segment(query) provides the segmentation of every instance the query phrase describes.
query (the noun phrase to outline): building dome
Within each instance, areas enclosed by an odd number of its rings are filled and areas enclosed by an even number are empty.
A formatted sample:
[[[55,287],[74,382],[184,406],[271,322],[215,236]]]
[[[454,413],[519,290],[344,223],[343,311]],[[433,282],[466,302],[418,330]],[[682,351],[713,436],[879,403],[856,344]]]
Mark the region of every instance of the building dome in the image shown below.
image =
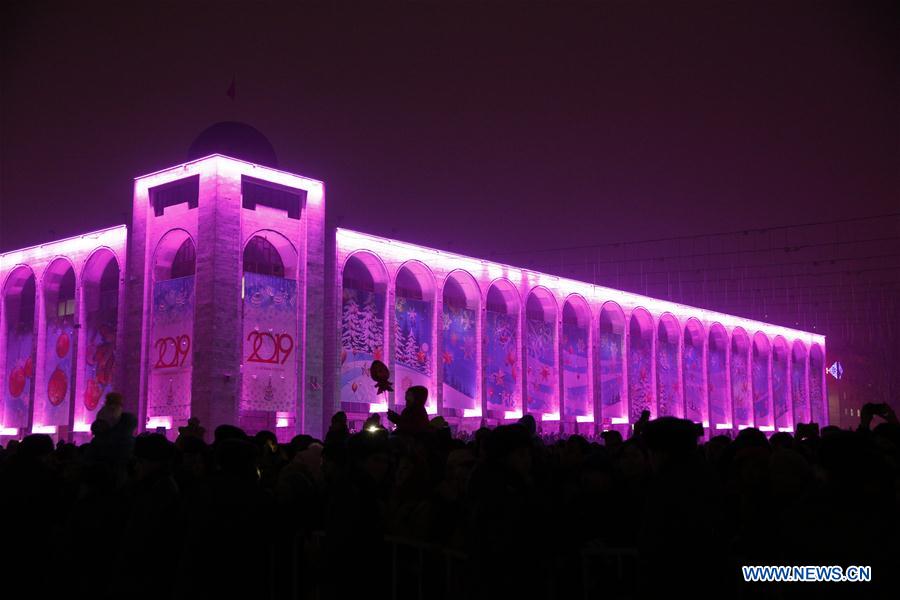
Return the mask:
[[[213,154],[221,154],[254,163],[270,167],[277,168],[278,162],[273,146],[263,134],[253,127],[244,123],[227,121],[214,124],[200,133],[192,143],[188,151],[188,160],[195,160]]]

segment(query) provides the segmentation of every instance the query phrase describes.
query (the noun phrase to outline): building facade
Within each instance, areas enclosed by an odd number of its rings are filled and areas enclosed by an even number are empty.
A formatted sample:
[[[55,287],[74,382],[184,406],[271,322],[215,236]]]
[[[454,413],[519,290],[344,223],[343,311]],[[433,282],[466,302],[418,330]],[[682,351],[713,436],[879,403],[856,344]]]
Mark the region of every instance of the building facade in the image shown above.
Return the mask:
[[[767,432],[790,431],[800,422],[828,423],[824,336],[768,324],[343,229],[325,233],[324,183],[243,160],[212,155],[135,179],[132,224],[0,255],[0,401],[0,436],[15,437],[38,431],[64,438],[86,439],[104,394],[119,389],[144,430],[175,431],[194,415],[209,428],[233,422],[250,431],[272,429],[283,439],[300,432],[321,436],[332,413],[343,409],[353,421],[403,405],[403,391],[415,384],[429,389],[428,410],[467,430],[533,414],[543,431],[591,433],[608,428],[627,429],[643,411],[692,419],[713,434],[755,427]],[[377,395],[367,368],[377,358],[391,367],[396,392]]]

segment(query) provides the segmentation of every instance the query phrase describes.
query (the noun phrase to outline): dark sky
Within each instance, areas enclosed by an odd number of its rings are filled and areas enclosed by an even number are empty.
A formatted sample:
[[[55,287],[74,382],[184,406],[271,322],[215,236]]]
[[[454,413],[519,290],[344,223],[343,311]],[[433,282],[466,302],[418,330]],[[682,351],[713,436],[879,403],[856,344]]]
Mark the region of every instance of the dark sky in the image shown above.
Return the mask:
[[[217,120],[244,120],[267,134],[284,168],[326,181],[329,218],[345,226],[475,254],[731,229],[887,212],[898,208],[900,105],[897,12],[880,2],[613,3],[471,3],[407,2],[363,13],[351,8],[360,3],[180,2],[162,4],[55,2],[6,2],[2,48],[2,199],[0,251],[128,221],[132,177],[183,161],[191,140]],[[233,73],[237,79],[236,102],[225,95]]]

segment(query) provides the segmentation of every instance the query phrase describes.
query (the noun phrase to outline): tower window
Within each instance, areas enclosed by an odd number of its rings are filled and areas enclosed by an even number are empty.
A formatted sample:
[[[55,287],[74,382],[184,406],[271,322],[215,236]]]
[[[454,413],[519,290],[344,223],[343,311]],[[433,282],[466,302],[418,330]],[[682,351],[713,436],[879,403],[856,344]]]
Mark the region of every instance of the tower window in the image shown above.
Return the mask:
[[[285,211],[290,219],[299,219],[302,205],[305,200],[306,191],[269,182],[246,176],[242,176],[242,205],[244,209],[255,210],[257,205],[261,205]]]
[[[279,252],[269,241],[260,236],[254,236],[248,243],[244,251],[243,262],[244,272],[249,272],[280,277],[284,277],[285,271],[283,262]]]
[[[155,187],[150,189],[150,201],[154,209],[155,216],[162,216],[166,207],[187,203],[190,210],[198,207],[199,197],[199,175],[195,175]]]

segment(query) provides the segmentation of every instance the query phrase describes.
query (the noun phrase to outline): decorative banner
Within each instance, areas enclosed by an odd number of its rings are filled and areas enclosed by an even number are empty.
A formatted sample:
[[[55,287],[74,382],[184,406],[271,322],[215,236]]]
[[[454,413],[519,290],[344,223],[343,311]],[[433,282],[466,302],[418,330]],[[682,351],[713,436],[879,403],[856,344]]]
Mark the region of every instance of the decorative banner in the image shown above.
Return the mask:
[[[477,337],[476,332],[477,316],[476,311],[466,308],[453,308],[444,304],[443,309],[443,351],[442,355],[443,373],[443,403],[445,407],[460,409],[474,408],[476,404],[477,378],[477,366],[476,357]]]
[[[842,365],[839,361],[835,361],[826,371],[833,376],[836,380],[840,380],[842,377],[844,371]]]
[[[377,396],[374,384],[369,373],[369,368],[373,360],[384,360],[384,316],[385,300],[384,295],[345,287],[343,290],[341,324],[341,362],[340,397],[342,402],[349,403],[380,404],[388,402],[386,396]]]
[[[749,425],[752,421],[752,414],[751,385],[749,380],[747,360],[748,356],[746,351],[732,352],[731,363],[731,377],[732,403],[735,421],[735,425]]]
[[[628,393],[631,409],[630,422],[634,423],[639,419],[642,411],[647,410],[651,412],[651,417],[655,417],[652,405],[652,394],[650,340],[632,339],[628,351]]]
[[[147,416],[170,416],[178,420],[190,418],[194,311],[194,295],[195,277],[190,276],[162,281],[155,283],[153,293],[152,318],[149,355],[149,386]]]
[[[428,407],[436,404],[433,384],[432,353],[432,321],[433,305],[430,301],[426,301],[397,297],[395,304],[395,329],[394,341],[395,363],[394,377],[396,393],[396,405],[405,404],[405,391],[413,386],[424,386],[429,390]]]
[[[485,358],[487,406],[488,410],[507,411],[514,411],[520,408],[517,377],[518,369],[517,316],[486,310],[485,332],[486,340]]]
[[[805,356],[798,359],[792,359],[791,378],[791,388],[793,415],[794,425],[801,423],[810,423],[810,418],[806,396],[805,367]]]
[[[756,427],[765,426],[773,426],[769,408],[768,373],[768,359],[767,355],[761,355],[756,352],[753,352],[752,364],[751,368],[754,424]]]
[[[792,424],[790,416],[790,404],[788,394],[789,390],[788,385],[788,365],[786,357],[783,357],[779,360],[776,353],[773,357],[772,374],[772,388],[775,419],[775,426],[780,428],[783,427],[790,427]]]
[[[566,414],[572,416],[584,416],[593,414],[593,409],[589,392],[588,330],[575,323],[567,323],[563,322],[562,352],[561,359],[563,369],[564,403]]]
[[[602,407],[601,411],[603,419],[615,417],[619,418],[626,416],[625,411],[621,404],[621,397],[623,378],[623,360],[622,351],[623,337],[620,333],[606,332],[601,332],[599,344],[600,372],[600,391]]]
[[[297,402],[297,308],[296,303],[297,281],[289,279],[249,272],[244,274],[243,330],[242,357],[242,384],[240,407],[241,411],[294,412]]]
[[[69,399],[73,382],[74,328],[69,318],[55,316],[48,319],[46,330],[45,351],[45,361],[46,401],[42,403],[40,425],[64,425],[68,423],[69,417]]]
[[[715,349],[711,342],[708,353],[708,379],[707,388],[709,399],[709,418],[711,427],[720,424],[732,424],[730,395],[728,389],[727,372],[726,368],[727,358],[725,349]]]
[[[526,319],[526,325],[527,371],[526,375],[527,391],[527,404],[529,412],[534,412],[548,414],[559,414],[559,407],[557,393],[557,373],[555,363],[555,329],[554,324],[534,319]]]
[[[116,355],[117,309],[113,307],[94,311],[86,316],[85,381],[80,384],[80,396],[76,402],[76,422],[91,423],[106,394],[112,391]]]
[[[661,340],[657,342],[657,362],[656,366],[657,384],[657,416],[672,416],[681,417],[680,387],[678,379],[678,344]]]
[[[686,342],[683,351],[683,384],[685,399],[685,418],[696,423],[702,423],[704,419],[704,410],[703,367],[702,361],[703,349]]]
[[[8,329],[6,363],[5,368],[7,385],[3,391],[3,402],[2,426],[9,428],[23,428],[28,426],[28,418],[34,386],[35,364],[34,335],[31,329],[20,330],[15,327]]]
[[[821,427],[827,425],[827,416],[823,394],[823,388],[822,381],[824,373],[822,363],[811,359],[809,367],[809,395],[810,417],[811,422],[817,423]]]

